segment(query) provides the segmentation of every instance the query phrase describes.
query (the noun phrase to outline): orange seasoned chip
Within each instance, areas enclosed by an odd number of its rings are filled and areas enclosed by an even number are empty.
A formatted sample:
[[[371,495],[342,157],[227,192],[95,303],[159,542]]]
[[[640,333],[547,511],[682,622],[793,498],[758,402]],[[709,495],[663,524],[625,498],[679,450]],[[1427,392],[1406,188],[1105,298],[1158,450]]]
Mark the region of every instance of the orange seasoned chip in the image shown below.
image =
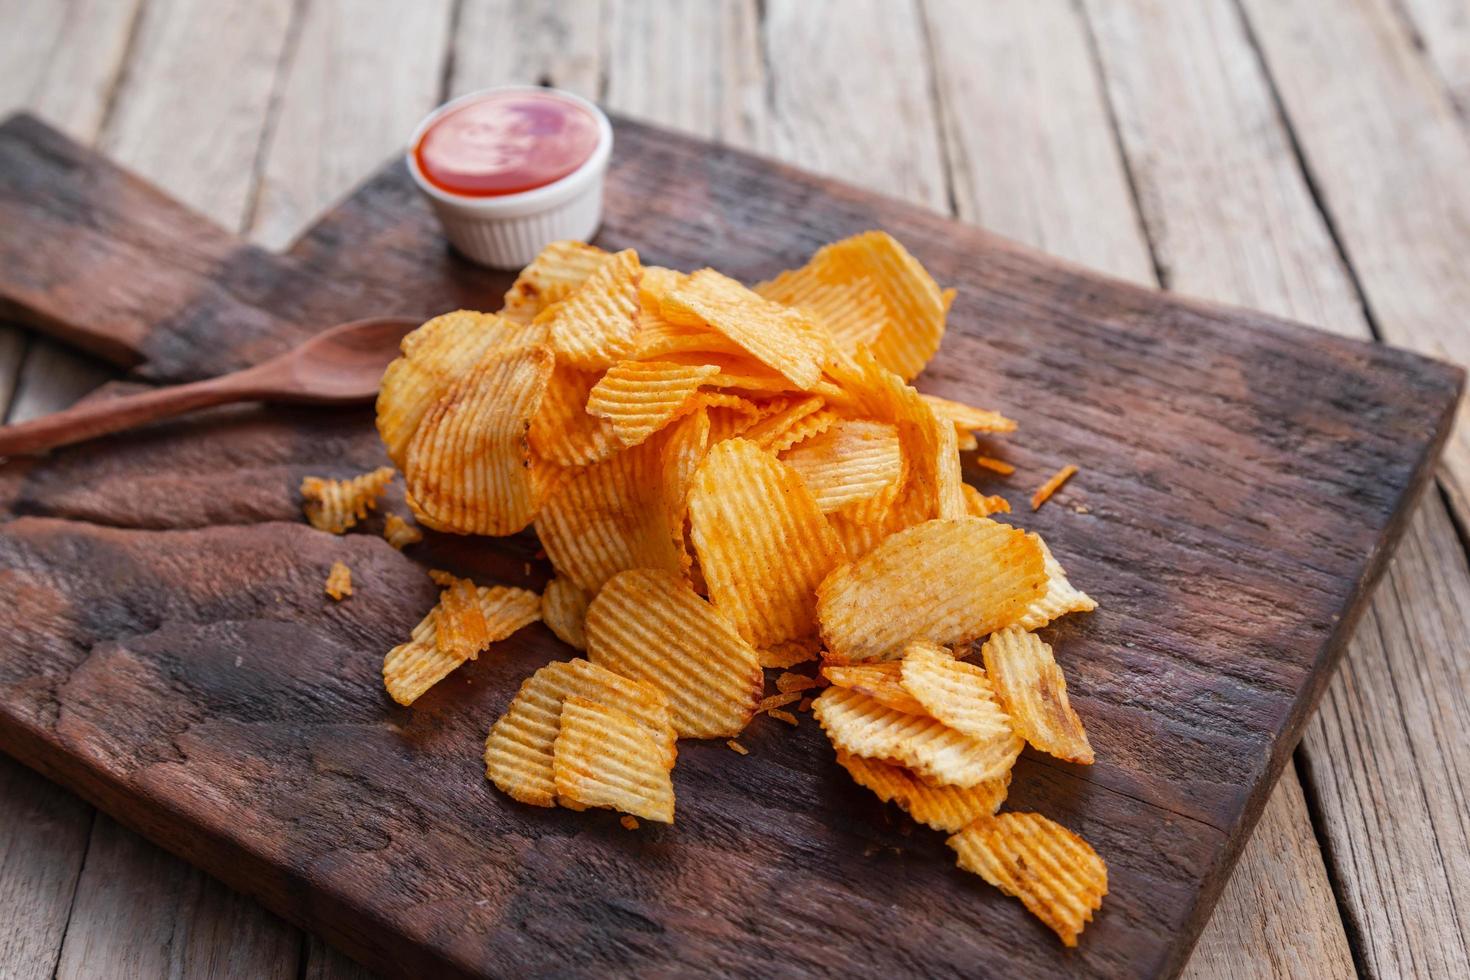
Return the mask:
[[[563,804],[576,803],[576,808],[604,807],[663,823],[673,823],[675,800],[670,774],[673,764],[660,737],[627,712],[584,697],[570,696],[562,702],[558,731],[553,743],[553,774],[557,797]]]
[[[551,243],[523,270],[505,296],[501,315],[516,322],[529,323],[546,308],[567,298],[610,257],[603,249],[577,241],[568,240]]]
[[[1016,756],[993,743],[978,741],[945,725],[932,717],[898,711],[854,690],[832,686],[813,701],[813,713],[837,750],[870,758],[889,759],[906,766],[933,785],[971,787],[1002,776],[1013,766]]]
[[[841,283],[825,282],[810,269],[805,268],[784,272],[771,281],[757,285],[754,289],[767,299],[800,309],[810,315],[825,327],[839,348],[848,351],[855,350],[858,345],[871,345],[877,340],[887,321],[887,310],[877,289],[868,277],[860,275]]]
[[[611,367],[592,389],[586,407],[588,413],[609,420],[618,439],[625,447],[638,445],[689,408],[701,385],[720,370],[715,365],[690,365],[661,361],[623,361]]]
[[[1028,608],[1016,624],[1027,630],[1038,629],[1065,614],[1076,612],[1089,612],[1097,608],[1097,603],[1091,597],[1072,586],[1065,572],[1044,541],[1038,537],[1047,576],[1046,592]]]
[[[818,613],[830,660],[850,662],[893,658],[909,643],[921,639],[942,645],[969,641],[1015,622],[1045,590],[1046,576],[1039,541],[1034,535],[982,518],[928,521],[892,535],[861,558],[836,568],[818,589]]]
[[[396,549],[401,550],[408,546],[423,541],[423,533],[396,514],[390,514],[386,516],[383,534],[384,538]]]
[[[821,652],[819,644],[815,638],[806,638],[801,640],[781,642],[759,650],[758,655],[761,666],[765,668],[782,669],[820,659]]]
[[[833,686],[846,688],[865,695],[892,709],[910,714],[927,715],[927,710],[902,684],[902,662],[891,661],[849,665],[831,664],[823,667],[822,674]]]
[[[1007,894],[1020,899],[1027,909],[1055,932],[1066,946],[1072,947],[1108,892],[1106,865],[1087,842],[1074,833],[1038,813],[1018,812],[981,817],[950,838],[948,843],[957,853],[959,867],[978,875]]]
[[[982,647],[981,654],[998,702],[1004,707],[1016,732],[1037,749],[1071,762],[1092,764],[1094,755],[1081,720],[1070,705],[1065,678],[1055,660],[1051,647],[1034,634],[1014,626],[993,634]]]
[[[724,616],[675,575],[650,569],[622,572],[609,580],[590,605],[585,623],[589,660],[658,688],[668,696],[674,725],[681,737],[709,738],[737,736],[751,719],[764,687],[764,678],[755,649],[743,639]]]
[[[903,767],[838,751],[837,760],[858,784],[874,792],[880,799],[897,804],[915,820],[937,830],[955,833],[979,817],[992,815],[1005,800],[1011,778],[1011,772],[969,788],[931,786]]]
[[[565,299],[538,314],[536,322],[547,327],[550,344],[559,360],[581,369],[606,368],[633,351],[639,311],[638,282],[641,270],[636,250],[626,249],[612,255],[600,265]]]
[[[738,754],[743,756],[749,754],[749,751],[742,744],[735,740],[731,739],[726,742],[727,747]]]
[[[424,417],[409,444],[404,469],[409,504],[419,522],[436,530],[467,534],[508,535],[522,530],[536,515],[542,493],[527,440],[527,429],[536,413],[553,368],[552,354],[543,347],[489,353],[468,373],[459,378]]]
[[[554,757],[563,703],[569,697],[581,697],[629,715],[642,725],[663,749],[663,766],[672,767],[676,757],[675,732],[670,720],[668,699],[656,688],[610,671],[586,660],[550,662],[524,681],[505,713],[495,724],[487,737],[484,755],[487,778],[515,800],[532,805],[553,806],[557,802]]]
[[[1008,501],[998,495],[984,495],[976,488],[968,484],[964,484],[961,489],[964,495],[966,511],[970,516],[985,517],[995,513],[1010,513],[1010,506]]]
[[[824,402],[820,396],[810,395],[789,399],[773,399],[773,409],[742,433],[742,437],[765,449],[776,452],[775,445],[784,438],[795,425],[823,408]]]
[[[689,498],[691,537],[713,602],[749,641],[762,648],[816,633],[815,588],[842,557],[841,545],[798,475],[747,439],[731,439],[712,447],[695,475]]]
[[[555,578],[548,583],[541,597],[541,615],[543,621],[559,639],[579,650],[585,649],[586,645],[584,626],[586,611],[590,601],[588,594],[567,578]]]
[[[339,601],[353,594],[351,572],[348,566],[340,561],[334,561],[329,571],[325,584],[325,593],[334,600]]]
[[[1015,469],[1014,465],[999,459],[982,455],[974,457],[974,462],[981,467],[1002,475],[1010,475],[1014,473]]]
[[[920,642],[906,647],[901,669],[902,686],[923,705],[925,712],[952,728],[988,746],[993,746],[998,754],[1016,758],[1023,748],[1023,741],[1016,733],[1007,714],[998,701],[984,670],[978,666],[956,659],[947,649]]]
[[[588,398],[602,374],[599,370],[581,370],[564,363],[558,363],[552,373],[542,400],[529,431],[530,445],[539,457],[565,467],[582,466],[605,459],[621,447],[610,420],[592,415],[587,410]]]
[[[1016,422],[995,411],[977,408],[932,394],[922,394],[922,398],[936,413],[939,417],[953,423],[959,431],[967,433],[1008,433],[1016,430]]]
[[[903,472],[903,456],[897,427],[888,423],[865,420],[841,420],[823,434],[807,440],[782,456],[782,461],[799,475],[824,514],[869,501],[889,488],[898,488]]]
[[[450,576],[440,600],[436,620],[436,648],[439,653],[462,662],[476,657],[491,642],[489,627],[480,603],[478,591],[473,581]]]
[[[835,411],[823,408],[794,422],[778,435],[771,437],[765,447],[773,453],[780,454],[830,429],[840,418]]]
[[[804,314],[765,299],[734,280],[711,269],[702,269],[688,277],[663,297],[661,309],[665,318],[674,323],[689,325],[706,325],[727,337],[800,389],[808,389],[820,379],[829,341],[820,325]]]
[[[441,650],[438,643],[439,618],[443,610],[442,604],[437,606],[412,630],[410,641],[392,649],[384,659],[383,674],[386,690],[400,705],[410,705],[431,687],[461,665],[471,655]],[[480,611],[486,628],[486,645],[505,638],[540,618],[540,598],[533,592],[513,587],[493,586],[477,588]]]
[[[305,502],[303,508],[309,522],[314,528],[336,534],[345,533],[373,509],[393,478],[394,470],[390,467],[381,467],[373,471],[345,480],[339,480],[308,476],[303,479],[300,490]]]

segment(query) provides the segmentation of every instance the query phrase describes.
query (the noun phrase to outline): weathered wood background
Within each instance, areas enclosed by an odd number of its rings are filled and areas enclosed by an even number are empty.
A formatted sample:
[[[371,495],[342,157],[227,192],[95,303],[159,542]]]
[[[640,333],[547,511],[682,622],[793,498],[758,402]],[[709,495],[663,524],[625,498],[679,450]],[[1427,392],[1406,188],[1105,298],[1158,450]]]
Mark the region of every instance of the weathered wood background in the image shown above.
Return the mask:
[[[622,112],[745,146],[936,208],[1113,274],[1470,362],[1470,275],[1470,12],[1454,0],[1262,0],[975,2],[553,2],[286,0],[137,0],[52,3],[0,0],[0,112],[26,106],[258,243],[279,248],[394,149],[423,112],[445,97],[492,83],[542,80],[589,95]],[[1295,760],[1279,785],[1189,968],[1191,976],[1455,976],[1470,973],[1470,665],[1470,579],[1463,531],[1470,519],[1470,428],[1463,426]],[[0,758],[0,972],[7,976],[352,976],[359,968],[13,763]],[[14,421],[65,405],[110,372],[15,330],[0,335],[0,402]]]

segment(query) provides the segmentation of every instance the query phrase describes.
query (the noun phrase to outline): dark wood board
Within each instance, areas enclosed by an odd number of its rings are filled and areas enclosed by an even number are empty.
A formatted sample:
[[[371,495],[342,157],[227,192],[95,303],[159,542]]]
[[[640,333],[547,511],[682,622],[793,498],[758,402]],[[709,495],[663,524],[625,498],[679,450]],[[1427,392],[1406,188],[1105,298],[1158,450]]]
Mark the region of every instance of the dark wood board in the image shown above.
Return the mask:
[[[1063,461],[1082,471],[1051,505],[1013,519],[1040,532],[1102,608],[1049,629],[1098,755],[1091,768],[1023,755],[1008,805],[1044,812],[1084,835],[1110,864],[1111,895],[1076,951],[1065,950],[1016,903],[955,868],[940,835],[915,827],[849,783],[810,716],[795,731],[763,717],[746,734],[747,758],[718,743],[680,745],[677,825],[625,832],[612,814],[524,808],[486,784],[478,756],[485,731],[531,669],[571,653],[538,624],[436,687],[409,711],[382,694],[380,660],[434,601],[424,566],[448,566],[502,583],[542,585],[548,571],[530,534],[496,542],[436,536],[400,555],[374,532],[322,535],[301,521],[296,488],[303,474],[346,475],[383,462],[369,411],[226,409],[0,468],[0,747],[174,851],[380,970],[410,974],[754,974],[1166,976],[1180,969],[1431,471],[1463,382],[1459,370],[1400,351],[1350,342],[1254,313],[1202,304],[1115,282],[916,208],[703,142],[620,120],[601,243],[684,269],[708,263],[749,281],[801,262],[819,244],[871,226],[893,231],[958,296],[945,345],[919,387],[1007,411],[1022,429],[987,448],[1019,467],[1007,482],[966,463],[967,479],[1018,504]],[[8,314],[162,382],[188,379],[251,363],[334,321],[370,314],[495,307],[509,277],[477,270],[448,253],[400,164],[393,162],[280,257],[244,244],[29,117],[0,125],[0,302]],[[321,593],[327,567],[339,557],[353,568],[357,594],[338,606]]]

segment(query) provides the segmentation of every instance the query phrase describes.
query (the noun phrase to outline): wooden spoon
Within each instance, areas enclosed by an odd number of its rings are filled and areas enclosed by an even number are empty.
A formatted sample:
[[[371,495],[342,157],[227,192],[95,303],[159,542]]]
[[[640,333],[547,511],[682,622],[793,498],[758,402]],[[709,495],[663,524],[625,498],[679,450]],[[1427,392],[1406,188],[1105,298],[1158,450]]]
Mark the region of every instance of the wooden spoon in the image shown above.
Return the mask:
[[[366,402],[375,397],[385,368],[398,355],[400,340],[422,321],[395,316],[345,322],[317,335],[293,349],[253,367],[211,379],[116,398],[87,402],[40,418],[0,428],[0,457],[33,453],[113,433],[202,408],[243,401],[336,405]]]

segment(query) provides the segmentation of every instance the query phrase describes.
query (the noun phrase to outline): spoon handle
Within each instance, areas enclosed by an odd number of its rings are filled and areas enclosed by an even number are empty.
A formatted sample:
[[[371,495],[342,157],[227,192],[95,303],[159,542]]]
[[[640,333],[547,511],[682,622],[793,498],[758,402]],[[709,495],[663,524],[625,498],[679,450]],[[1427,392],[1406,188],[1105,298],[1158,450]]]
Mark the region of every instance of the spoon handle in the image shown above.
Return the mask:
[[[161,388],[122,397],[84,402],[64,410],[14,425],[0,427],[0,457],[37,453],[53,448],[128,429],[202,408],[260,397],[241,372],[191,383]]]

